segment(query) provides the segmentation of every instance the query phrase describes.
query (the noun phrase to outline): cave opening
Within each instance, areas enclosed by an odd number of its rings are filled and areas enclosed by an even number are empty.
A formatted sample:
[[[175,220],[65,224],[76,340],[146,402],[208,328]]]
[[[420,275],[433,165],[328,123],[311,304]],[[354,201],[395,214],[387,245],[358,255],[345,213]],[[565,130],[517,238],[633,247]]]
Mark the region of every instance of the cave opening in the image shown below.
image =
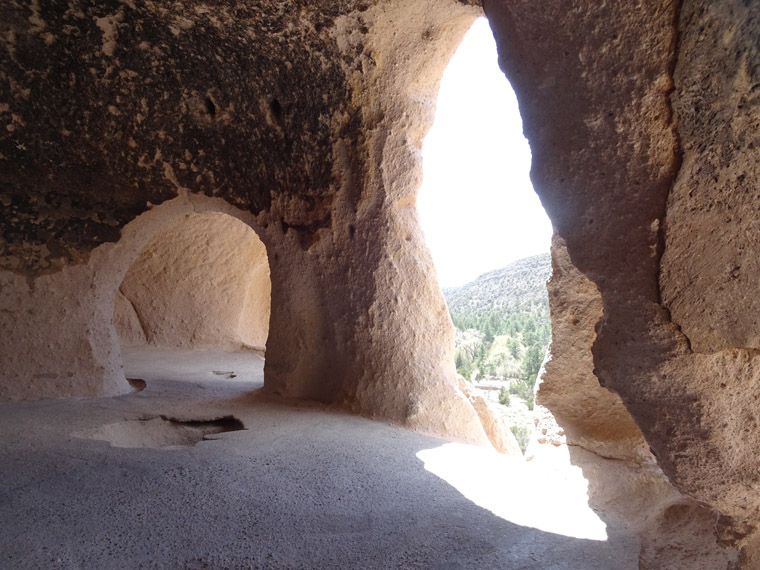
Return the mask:
[[[501,517],[550,532],[612,544],[621,524],[641,538],[641,561],[655,551],[664,558],[677,560],[681,553],[664,553],[659,544],[680,542],[683,536],[706,536],[703,552],[714,561],[732,555],[719,553],[708,524],[709,513],[671,486],[618,394],[601,385],[597,373],[597,335],[607,316],[599,282],[577,265],[578,244],[571,253],[565,221],[582,212],[587,226],[592,208],[573,210],[551,201],[552,182],[546,170],[567,168],[567,164],[550,164],[553,157],[561,154],[564,141],[548,140],[546,124],[564,113],[562,105],[555,116],[548,107],[537,109],[535,86],[515,74],[534,152],[534,165],[526,142],[523,165],[511,168],[519,153],[469,129],[480,121],[496,132],[496,138],[509,136],[507,127],[497,123],[497,111],[514,106],[514,130],[521,138],[522,124],[514,93],[502,94],[490,108],[488,98],[499,91],[499,86],[476,87],[477,60],[496,61],[495,50],[460,64],[469,75],[450,77],[478,26],[486,41],[492,39],[486,21],[478,20],[442,76],[435,121],[423,148],[423,181],[417,201],[419,217],[437,271],[455,331],[455,367],[459,370],[459,387],[481,416],[484,403],[499,421],[482,421],[489,438],[501,455],[489,450],[478,457],[473,449],[452,443],[417,453],[427,469],[459,490],[463,495]],[[473,268],[490,244],[497,247],[492,259],[503,259],[512,244],[531,245],[530,231],[538,227],[516,198],[524,196],[536,204],[546,227],[544,238],[545,273],[539,281],[546,327],[542,332],[545,344],[534,351],[528,367],[521,362],[514,382],[505,366],[512,354],[498,361],[499,337],[506,337],[502,352],[524,349],[526,335],[538,336],[535,326],[507,321],[507,330],[501,328],[507,305],[500,296],[501,270],[519,255],[491,267]],[[446,126],[442,120],[452,81],[467,93],[454,106],[458,125],[439,141],[433,137]],[[515,263],[507,285],[516,294],[525,293],[529,268]],[[530,183],[527,169],[532,168],[537,190],[550,208],[557,229],[554,233]],[[521,55],[511,51],[501,51],[502,68],[521,69]],[[436,174],[431,156],[439,144],[450,151],[437,160],[447,167]],[[492,434],[509,427],[516,440],[511,448]],[[535,305],[517,302],[514,307],[536,317]],[[521,426],[509,410],[517,403],[523,410]],[[488,187],[485,168],[495,167],[494,184]],[[495,76],[506,85],[502,72],[492,65]],[[511,46],[500,36],[500,50]],[[546,496],[546,489],[557,490],[553,497]],[[475,145],[484,140],[489,144],[483,149]],[[502,373],[501,384],[491,381]],[[526,375],[531,367],[539,376]],[[677,525],[667,519],[678,516]]]
[[[250,226],[230,215],[219,212],[186,214],[164,226],[145,246],[126,273],[114,299],[114,323],[119,339],[127,379],[137,391],[155,379],[206,382],[230,381],[262,384],[265,348],[269,329],[271,285],[266,247]]]
[[[531,152],[523,131],[516,95],[497,63],[496,45],[487,20],[479,17],[471,27],[442,75],[434,122],[423,144],[423,181],[417,203],[420,219],[455,330],[456,370],[507,424],[524,453],[533,432],[534,388],[551,336],[546,282],[551,272],[550,249],[552,226],[532,186],[530,178]]]

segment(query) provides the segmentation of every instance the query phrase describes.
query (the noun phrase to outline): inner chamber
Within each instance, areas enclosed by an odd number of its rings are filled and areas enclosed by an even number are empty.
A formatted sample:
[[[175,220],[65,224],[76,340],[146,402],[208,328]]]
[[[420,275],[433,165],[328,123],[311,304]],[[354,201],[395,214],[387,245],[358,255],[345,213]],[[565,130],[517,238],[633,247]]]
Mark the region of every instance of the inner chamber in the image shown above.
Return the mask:
[[[128,377],[151,375],[146,355],[153,361],[171,359],[171,355],[180,355],[179,361],[187,362],[191,353],[246,352],[260,361],[264,355],[269,328],[271,285],[266,248],[252,228],[230,215],[215,212],[188,214],[171,223],[157,234],[145,247],[126,274],[115,297],[114,322],[119,337]],[[211,378],[239,376],[231,365],[209,363],[201,366]],[[160,368],[156,361],[154,369]]]

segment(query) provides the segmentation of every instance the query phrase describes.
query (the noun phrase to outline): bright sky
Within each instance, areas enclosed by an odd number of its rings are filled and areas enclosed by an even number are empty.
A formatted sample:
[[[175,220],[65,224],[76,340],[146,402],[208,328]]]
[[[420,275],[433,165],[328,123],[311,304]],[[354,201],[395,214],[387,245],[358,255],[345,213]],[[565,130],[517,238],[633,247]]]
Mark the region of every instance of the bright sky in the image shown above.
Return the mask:
[[[529,176],[531,155],[528,143],[522,134],[522,123],[515,94],[498,66],[495,42],[486,19],[480,17],[468,32],[444,73],[438,98],[435,122],[424,142],[423,149],[424,180],[419,192],[417,204],[423,229],[436,266],[441,287],[461,285],[488,271],[500,268],[519,258],[550,251],[551,225],[533,189]]]

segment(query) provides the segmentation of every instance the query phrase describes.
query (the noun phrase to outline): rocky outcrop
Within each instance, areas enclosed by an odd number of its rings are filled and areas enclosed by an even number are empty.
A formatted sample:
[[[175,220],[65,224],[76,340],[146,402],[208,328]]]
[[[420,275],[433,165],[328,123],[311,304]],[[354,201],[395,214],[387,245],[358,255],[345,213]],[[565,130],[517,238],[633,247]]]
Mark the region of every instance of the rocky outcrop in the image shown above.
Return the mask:
[[[555,235],[552,246],[552,276],[547,284],[552,320],[552,342],[536,386],[534,417],[536,429],[526,454],[529,460],[558,469],[571,469],[570,464],[580,467],[587,481],[590,505],[603,517],[622,521],[637,534],[641,542],[640,569],[661,569],[726,568],[737,560],[737,550],[720,548],[715,527],[715,512],[685,496],[671,485],[650,451],[643,435],[617,395],[602,387],[594,372],[592,351],[603,312],[601,296],[597,287],[579,272],[570,259],[563,240]]]
[[[576,269],[570,260],[563,239],[554,235],[552,247],[552,274],[547,284],[552,321],[552,342],[536,388],[536,402],[550,411],[555,421],[562,429],[563,440],[552,435],[551,420],[544,425],[540,423],[537,435],[546,430],[547,443],[564,443],[585,448],[605,458],[635,460],[649,455],[648,448],[640,431],[617,395],[601,387],[594,373],[592,346],[596,338],[596,328],[603,315],[602,300],[597,286]]]
[[[461,376],[458,376],[459,386],[460,390],[465,394],[478,415],[487,437],[489,441],[497,451],[506,455],[522,457],[523,453],[514,435],[507,426],[504,418],[500,416],[493,411],[484,397],[476,393],[474,388],[468,384],[467,380]]]

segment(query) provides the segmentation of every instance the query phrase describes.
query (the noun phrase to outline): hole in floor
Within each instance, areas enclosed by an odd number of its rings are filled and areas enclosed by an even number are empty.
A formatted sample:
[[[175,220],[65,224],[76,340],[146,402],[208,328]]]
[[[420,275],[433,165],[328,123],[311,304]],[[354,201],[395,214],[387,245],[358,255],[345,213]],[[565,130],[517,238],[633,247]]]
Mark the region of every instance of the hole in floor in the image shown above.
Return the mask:
[[[212,373],[213,375],[225,377],[229,379],[235,379],[237,375],[233,372],[235,371],[220,371],[214,370]]]
[[[127,381],[134,390],[134,392],[141,392],[146,388],[147,384],[145,380],[137,378],[127,378]]]
[[[125,448],[141,448],[170,449],[195,445],[201,441],[217,439],[210,436],[226,432],[245,430],[243,422],[231,415],[208,419],[197,419],[183,420],[162,415],[157,417],[127,420],[106,425],[72,434],[77,438],[107,441],[114,447]]]

